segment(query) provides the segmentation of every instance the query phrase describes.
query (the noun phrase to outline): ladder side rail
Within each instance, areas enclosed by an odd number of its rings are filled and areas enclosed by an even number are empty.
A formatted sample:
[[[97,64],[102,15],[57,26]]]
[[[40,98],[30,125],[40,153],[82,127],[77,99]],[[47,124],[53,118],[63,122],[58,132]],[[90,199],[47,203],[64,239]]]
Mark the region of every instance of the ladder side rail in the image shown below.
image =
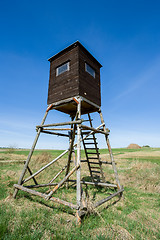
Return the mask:
[[[83,135],[82,136],[82,140],[83,144],[86,157],[86,161],[88,165],[89,170],[91,177],[91,178],[94,183],[94,177],[93,177],[91,168],[88,156],[87,151],[83,137]],[[83,131],[81,132],[83,133]]]
[[[96,151],[99,164],[101,176],[102,176],[102,179],[105,183],[105,180],[104,173],[103,173],[101,161],[100,156],[98,149],[96,140],[95,135],[95,133],[93,133],[93,138]],[[88,114],[89,122],[90,122],[90,126],[93,127],[91,119],[90,114]]]

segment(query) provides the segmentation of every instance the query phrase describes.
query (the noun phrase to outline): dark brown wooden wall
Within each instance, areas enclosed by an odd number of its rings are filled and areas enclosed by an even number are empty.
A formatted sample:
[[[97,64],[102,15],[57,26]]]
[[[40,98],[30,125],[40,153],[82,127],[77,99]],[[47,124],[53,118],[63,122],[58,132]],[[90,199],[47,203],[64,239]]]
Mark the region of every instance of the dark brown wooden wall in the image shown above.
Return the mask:
[[[47,103],[50,104],[67,98],[72,97],[79,95],[79,78],[78,67],[79,69],[78,60],[78,46],[67,52],[65,53],[50,63],[50,77],[49,82],[48,99]],[[56,76],[56,68],[67,61],[69,60],[70,62],[70,70],[61,74],[58,76]]]
[[[48,99],[47,103],[49,104],[75,96],[80,96],[84,97],[99,106],[101,106],[101,102],[100,79],[100,69],[101,65],[93,58],[91,54],[88,53],[82,45],[75,45],[70,49],[65,51],[61,54],[57,55],[50,60],[50,77],[49,82]],[[56,76],[56,68],[62,64],[70,60],[70,70],[61,74],[58,76]],[[95,71],[95,78],[85,71],[85,62],[89,64]]]
[[[80,96],[84,97],[89,100],[98,105],[99,106],[101,106],[101,102],[100,83],[100,68],[97,63],[98,62],[93,61],[93,59],[89,58],[89,57],[80,47],[79,52],[79,73],[80,78],[79,83],[80,83],[79,90]],[[88,63],[95,71],[95,78],[85,71],[85,63]]]

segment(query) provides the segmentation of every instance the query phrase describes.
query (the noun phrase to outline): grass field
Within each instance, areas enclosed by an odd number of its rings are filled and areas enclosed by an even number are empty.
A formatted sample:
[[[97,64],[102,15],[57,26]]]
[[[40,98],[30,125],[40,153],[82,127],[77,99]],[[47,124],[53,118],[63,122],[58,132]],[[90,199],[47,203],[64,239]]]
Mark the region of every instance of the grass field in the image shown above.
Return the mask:
[[[76,225],[75,211],[65,206],[59,205],[28,194],[19,190],[16,200],[12,198],[13,190],[13,184],[17,183],[29,150],[0,149],[0,239],[70,239],[93,239],[97,240],[112,239],[160,239],[160,149],[156,148],[144,148],[135,150],[122,148],[120,149],[113,149],[113,151],[121,183],[124,187],[124,191],[123,198],[119,201],[115,198],[101,206],[84,218],[80,227]],[[62,152],[61,150],[36,150],[33,156],[30,166],[33,172],[37,170]],[[37,176],[38,183],[46,183],[50,181],[56,171],[60,168],[65,165],[67,156],[65,156],[53,166],[45,170],[44,173]],[[97,187],[90,186],[85,190],[89,193],[89,197],[88,201],[92,204],[94,200],[101,199],[105,197],[108,193],[112,193],[113,190]],[[63,186],[54,196],[76,203],[75,185],[67,189]],[[111,166],[104,166],[106,180],[113,183],[114,177]],[[102,160],[110,159],[107,150],[100,150]],[[87,174],[87,167],[84,166],[82,176]],[[58,181],[63,178],[63,175],[56,180]],[[82,151],[82,159],[85,154]],[[46,187],[44,191],[49,190]]]

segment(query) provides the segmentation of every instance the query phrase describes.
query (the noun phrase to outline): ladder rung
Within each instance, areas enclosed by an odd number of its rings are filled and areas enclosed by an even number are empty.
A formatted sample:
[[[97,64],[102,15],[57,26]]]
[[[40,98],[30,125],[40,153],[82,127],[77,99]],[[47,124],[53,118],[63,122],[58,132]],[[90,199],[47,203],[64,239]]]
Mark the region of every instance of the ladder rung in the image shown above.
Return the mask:
[[[88,159],[100,159],[97,157],[88,157]]]
[[[102,173],[99,171],[90,171],[93,173]]]
[[[100,153],[91,152],[87,152],[87,154],[95,154],[99,155]]]
[[[93,145],[94,144],[95,146],[95,143],[93,142],[88,143],[90,142],[84,144],[87,145],[92,144]],[[97,145],[99,143],[96,142]]]
[[[91,169],[100,169],[100,167],[95,167],[91,166]]]
[[[89,164],[93,164],[100,165],[102,163],[96,162],[89,162]],[[92,166],[91,165],[91,167],[92,167]]]
[[[86,160],[81,160],[81,162],[89,162]]]
[[[103,161],[99,161],[103,164],[112,164],[112,162]],[[115,164],[117,164],[116,162]]]
[[[88,149],[93,150],[97,150],[95,149],[99,150],[99,148],[87,148],[89,147],[85,148],[88,150]]]
[[[94,140],[94,138],[88,138],[84,139],[84,141],[89,140]]]

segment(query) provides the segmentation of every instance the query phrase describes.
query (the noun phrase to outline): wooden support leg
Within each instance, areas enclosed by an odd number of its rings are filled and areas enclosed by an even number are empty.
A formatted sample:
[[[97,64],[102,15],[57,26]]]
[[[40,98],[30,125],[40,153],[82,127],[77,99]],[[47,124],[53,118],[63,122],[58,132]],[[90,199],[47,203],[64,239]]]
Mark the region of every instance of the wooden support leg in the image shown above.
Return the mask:
[[[122,189],[122,187],[121,187],[118,175],[117,170],[113,156],[112,150],[110,144],[109,140],[108,135],[105,135],[106,141],[108,148],[112,164],[112,165],[114,172],[115,178],[117,183],[118,189]],[[103,129],[106,133],[107,132],[104,121],[103,116],[101,110],[99,110],[100,118],[101,118],[101,122],[103,125]]]
[[[34,150],[40,134],[41,130],[41,128],[39,128],[36,136],[31,149],[27,159],[25,163],[24,167],[18,182],[18,185],[21,185],[23,180],[23,178],[27,170],[28,165],[32,156]],[[43,117],[41,125],[43,125],[45,121],[48,114],[48,111],[46,111],[44,117]],[[13,194],[13,198],[16,198],[17,192],[18,194],[18,189],[16,188]]]
[[[79,208],[80,210],[81,204],[81,128],[80,124],[77,124],[77,166],[80,165],[80,166],[77,170],[77,205]],[[79,98],[78,101],[79,102],[77,106],[78,118],[79,119],[81,119],[81,98]],[[77,213],[77,223],[80,223],[81,219],[80,221],[80,215],[78,210]]]

